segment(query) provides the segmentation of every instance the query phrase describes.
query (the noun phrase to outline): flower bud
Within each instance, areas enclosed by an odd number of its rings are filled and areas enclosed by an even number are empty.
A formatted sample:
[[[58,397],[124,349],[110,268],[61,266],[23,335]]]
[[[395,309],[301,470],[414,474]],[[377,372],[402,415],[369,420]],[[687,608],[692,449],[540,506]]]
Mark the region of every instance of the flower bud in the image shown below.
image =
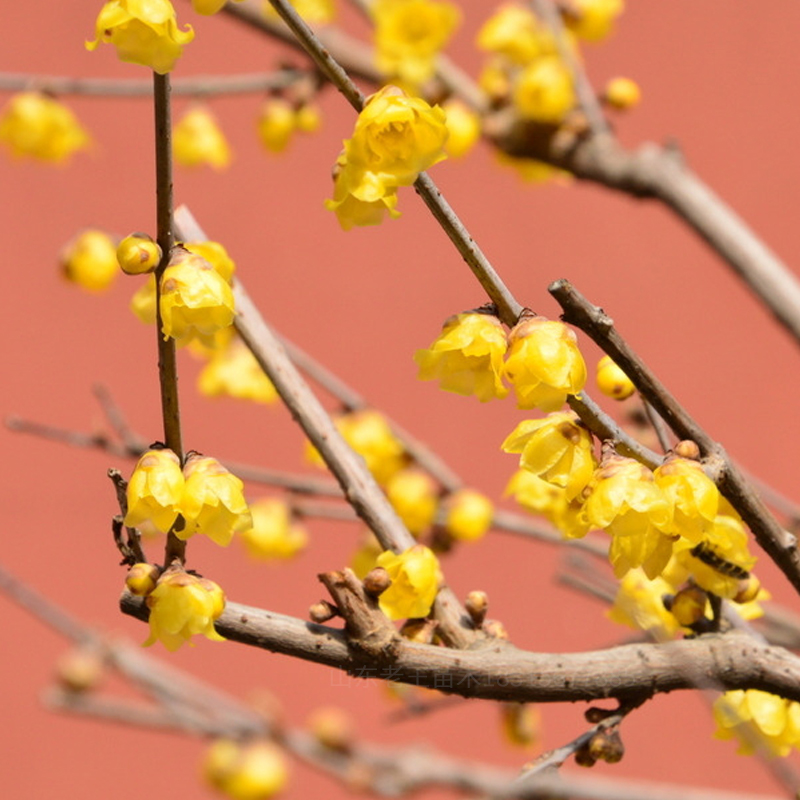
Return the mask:
[[[61,251],[60,262],[63,274],[66,279],[91,292],[100,292],[109,289],[117,274],[114,242],[108,234],[99,230],[86,230],[70,241]]]
[[[760,592],[762,587],[759,579],[755,575],[751,573],[749,578],[742,580],[739,585],[739,589],[736,595],[732,598],[733,602],[740,604],[748,603],[756,599]]]
[[[466,599],[465,606],[472,620],[476,627],[480,627],[483,622],[488,611],[488,596],[485,591],[475,590],[469,593]]]
[[[132,275],[149,273],[156,269],[161,260],[162,251],[159,245],[146,233],[134,232],[123,239],[118,246],[116,252],[116,258],[120,268],[127,274]]]
[[[207,752],[203,766],[204,775],[209,784],[234,800],[267,800],[282,790],[288,781],[288,773],[284,757],[281,750],[271,742],[262,740],[239,742],[228,739],[216,739]]]
[[[623,400],[628,398],[636,391],[636,387],[620,367],[607,355],[601,358],[597,365],[596,379],[599,390],[607,396],[617,400]]]
[[[446,501],[447,508],[445,522],[446,531],[454,538],[463,541],[474,541],[483,537],[490,528],[494,513],[494,506],[486,496],[474,490],[468,489],[461,489],[449,495]]]
[[[421,644],[432,644],[438,624],[436,620],[426,619],[409,619],[401,626],[400,635],[409,640]]]
[[[595,761],[602,760],[608,763],[618,763],[622,758],[624,754],[624,746],[617,730],[601,729],[592,736],[588,744],[588,751],[590,755]]]
[[[417,536],[430,527],[436,514],[438,502],[438,486],[428,473],[421,469],[407,468],[393,475],[387,482],[386,493],[391,504],[411,534]]]
[[[312,622],[319,624],[323,624],[339,614],[338,609],[329,602],[323,599],[309,607],[309,617]]]
[[[691,627],[704,617],[707,601],[707,593],[695,585],[682,589],[676,593],[669,603],[668,609],[680,624],[685,627]]]
[[[145,596],[151,593],[155,588],[161,572],[159,567],[152,564],[139,562],[133,565],[130,569],[126,578],[125,584],[128,591],[137,596]]]
[[[58,660],[56,666],[56,674],[59,684],[70,692],[84,692],[95,688],[102,678],[104,671],[104,662],[99,653],[93,648],[78,646],[64,653]]]
[[[623,77],[617,77],[608,81],[602,95],[602,100],[608,105],[618,110],[626,110],[634,107],[638,105],[641,99],[641,90],[637,83],[631,79]]]
[[[355,732],[352,720],[342,709],[335,707],[323,707],[315,710],[310,716],[307,723],[310,733],[324,747],[339,752],[346,752],[350,750],[355,737]]]
[[[364,590],[370,597],[377,598],[390,587],[392,582],[387,571],[382,567],[376,567],[369,572],[363,579]]]
[[[279,153],[284,151],[288,145],[296,126],[296,119],[294,111],[290,103],[281,97],[270,97],[263,103],[257,123],[258,136],[262,144],[267,151],[274,153]]]
[[[483,624],[482,629],[489,637],[505,640],[509,640],[509,635],[505,626],[500,620],[491,619],[493,620],[486,620]]]

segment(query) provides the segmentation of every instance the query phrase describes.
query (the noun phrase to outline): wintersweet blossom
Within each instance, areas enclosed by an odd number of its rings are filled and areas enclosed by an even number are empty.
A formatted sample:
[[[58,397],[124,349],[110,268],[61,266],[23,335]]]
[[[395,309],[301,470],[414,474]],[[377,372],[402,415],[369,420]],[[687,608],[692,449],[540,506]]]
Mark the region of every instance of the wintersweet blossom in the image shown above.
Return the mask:
[[[397,77],[407,85],[418,86],[434,75],[438,53],[445,47],[461,18],[460,9],[445,0],[375,0],[369,9],[375,23],[375,57],[378,68],[388,76]]]
[[[282,97],[268,97],[262,105],[257,120],[258,138],[268,152],[279,153],[285,150],[296,127],[296,114],[291,104]]]
[[[239,537],[250,557],[256,560],[286,560],[294,557],[306,547],[308,540],[308,535],[305,528],[294,520],[290,509],[285,502],[277,498],[262,498],[250,504],[250,510],[252,518],[252,525],[249,529],[242,531]]]
[[[172,70],[185,45],[192,41],[194,33],[189,24],[184,31],[179,28],[174,8],[169,0],[112,0],[104,5],[96,21],[96,39],[86,43],[86,49],[94,51],[101,42],[113,44],[121,61],[143,65],[162,75]]]
[[[787,756],[793,748],[800,748],[800,703],[793,701],[757,689],[727,691],[714,702],[713,714],[718,727],[714,735],[718,739],[740,738],[738,753],[748,755],[758,752],[753,742],[764,744],[774,755]]]
[[[186,461],[184,467],[185,487],[180,508],[185,521],[184,529],[175,532],[178,537],[185,540],[198,533],[203,534],[221,546],[227,546],[233,538],[234,533],[246,530],[252,526],[252,518],[243,494],[243,483],[214,458],[193,454]]]
[[[576,104],[576,98],[571,71],[558,56],[546,56],[535,60],[524,68],[514,80],[512,95],[514,107],[522,118],[545,124],[559,124]]]
[[[570,31],[579,38],[592,42],[601,40],[611,33],[616,19],[622,12],[624,8],[624,0],[572,0],[565,16],[565,21]]]
[[[100,292],[109,288],[118,274],[115,241],[104,231],[90,229],[82,232],[74,238],[61,250],[60,261],[63,274],[66,279],[91,292]]]
[[[426,617],[434,603],[442,578],[437,558],[429,548],[423,545],[416,545],[399,554],[388,551],[383,552],[377,559],[377,566],[383,567],[387,571],[392,582],[388,589],[379,596],[379,605],[384,614],[391,619]]]
[[[125,526],[135,527],[144,522],[150,522],[164,534],[170,530],[179,514],[184,491],[185,483],[178,456],[169,449],[154,449],[146,452],[141,456],[128,483],[126,492],[128,509],[124,521]]]
[[[237,741],[230,739],[216,739],[207,750],[203,766],[204,775],[211,786],[233,800],[267,800],[277,794],[286,786],[288,779],[288,772],[282,752],[274,743],[264,740]]]
[[[608,105],[617,110],[626,110],[637,106],[641,100],[641,90],[638,84],[632,79],[625,77],[616,77],[611,79],[607,82],[602,94],[602,100]]]
[[[567,395],[577,394],[583,389],[586,379],[586,365],[577,345],[577,339],[573,331],[561,322],[548,320],[544,317],[534,316],[522,320],[509,333],[509,350],[504,370],[505,376],[514,387],[519,408],[538,408],[543,411],[555,411],[565,402]]]
[[[462,541],[474,541],[483,537],[490,528],[494,514],[494,505],[485,495],[473,489],[463,488],[452,493],[446,498],[445,529],[454,539]]]
[[[480,116],[466,105],[463,101],[456,98],[451,98],[444,102],[442,106],[446,115],[446,123],[448,134],[446,149],[448,156],[458,159],[470,152],[480,138],[482,125]]]
[[[225,396],[267,404],[274,403],[278,397],[277,391],[249,349],[242,340],[237,337],[231,340],[226,346],[213,352],[208,362],[198,376],[197,387],[200,393],[209,397]]]
[[[175,651],[185,642],[189,641],[193,635],[201,634],[214,641],[226,640],[214,630],[214,621],[220,617],[225,607],[225,595],[221,588],[214,582],[185,572],[181,569],[169,569],[160,577],[154,590],[148,594],[146,602],[150,612],[150,636],[142,646],[150,646],[159,640],[169,651]]]
[[[204,165],[208,165],[218,170],[227,167],[231,160],[231,152],[227,141],[216,120],[207,107],[199,105],[187,110],[177,123],[173,131],[173,152],[175,160],[179,165],[190,168]]]
[[[643,570],[638,568],[631,570],[621,579],[613,605],[607,613],[609,619],[632,628],[649,632],[661,639],[671,638],[681,627],[677,620],[665,607],[663,597],[674,592],[674,586],[661,576],[649,580]]]
[[[220,11],[225,4],[227,0],[191,0],[194,11],[201,15],[212,15]],[[243,0],[232,0],[235,2],[240,2]]]
[[[419,368],[418,379],[423,380],[438,380],[441,389],[465,395],[474,395],[482,402],[507,396],[508,390],[502,383],[503,359],[507,349],[506,333],[499,319],[491,314],[468,312],[450,317],[445,321],[442,332],[429,348],[417,351],[413,357]]]
[[[598,361],[596,369],[596,378],[597,386],[603,394],[616,400],[624,400],[634,394],[636,387],[623,370],[609,356],[605,355]]]
[[[416,536],[429,528],[435,517],[438,505],[438,486],[428,473],[423,470],[414,467],[404,469],[394,474],[386,483],[386,494],[392,506],[409,531]]]
[[[511,3],[507,3],[500,6],[481,28],[477,37],[477,45],[479,49],[503,56],[514,64],[524,65],[539,57],[557,52],[555,37],[528,7]]]
[[[162,253],[160,246],[147,233],[135,232],[122,239],[116,250],[116,260],[121,270],[125,273],[131,275],[145,274],[154,271],[161,261]]]
[[[218,242],[210,240],[199,242],[184,242],[183,247],[192,253],[200,256],[208,262],[219,274],[227,283],[231,284],[236,267],[235,263],[224,246]]]
[[[131,311],[143,324],[150,325],[155,325],[157,304],[156,293],[155,276],[151,273],[147,279],[132,296],[129,305]]]
[[[69,108],[52,97],[37,91],[28,91],[13,95],[0,113],[0,139],[9,149],[13,157],[28,157],[56,164],[64,163],[76,152],[88,148],[90,141],[89,135]]]

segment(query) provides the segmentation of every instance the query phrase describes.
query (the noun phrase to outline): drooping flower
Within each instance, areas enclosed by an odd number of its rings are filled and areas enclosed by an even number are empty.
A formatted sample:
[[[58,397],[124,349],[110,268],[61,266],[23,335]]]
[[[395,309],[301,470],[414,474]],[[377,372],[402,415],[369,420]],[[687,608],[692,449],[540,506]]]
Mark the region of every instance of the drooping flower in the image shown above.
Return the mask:
[[[500,705],[501,725],[505,740],[512,745],[519,747],[529,747],[535,744],[541,737],[542,727],[541,715],[537,708],[530,704],[515,702],[507,702]]]
[[[157,303],[156,294],[155,276],[151,274],[146,281],[133,295],[130,302],[130,308],[134,315],[143,323],[147,325],[155,324]]]
[[[608,355],[601,357],[597,364],[596,375],[597,386],[603,394],[616,400],[624,400],[634,394],[636,387],[627,375]]]
[[[292,105],[286,100],[280,97],[270,97],[263,102],[257,121],[257,128],[259,140],[268,152],[279,153],[285,150],[296,127],[296,116]]]
[[[116,250],[116,260],[121,270],[130,275],[145,274],[154,271],[161,261],[162,253],[160,246],[147,233],[135,232],[122,239]]]
[[[392,581],[390,587],[379,596],[379,605],[384,614],[391,619],[426,617],[434,603],[442,577],[437,558],[431,550],[423,545],[416,545],[399,554],[387,551],[377,557],[377,565],[385,569]]]
[[[388,499],[400,518],[411,533],[416,536],[429,528],[436,514],[438,503],[438,486],[428,473],[423,470],[415,468],[407,468],[395,473],[386,483],[386,492]]]
[[[575,36],[588,41],[596,42],[606,37],[611,33],[615,20],[622,12],[624,8],[624,0],[573,0],[565,14],[565,21],[569,29]]]
[[[459,22],[461,16],[457,7],[445,0],[376,0],[369,8],[375,24],[375,55],[378,68],[389,77],[398,77],[403,82],[412,86],[418,86],[433,76],[436,66],[436,56],[446,45]]]
[[[252,526],[252,518],[243,494],[243,482],[230,472],[214,458],[193,454],[187,459],[184,467],[185,487],[180,509],[185,521],[184,529],[175,532],[178,537],[185,540],[198,533],[203,534],[221,546],[228,546],[235,532],[242,532]]]
[[[579,495],[589,482],[596,467],[592,436],[573,412],[555,412],[540,420],[527,420],[520,423],[500,447],[506,453],[520,453],[520,467],[547,481],[565,489],[566,500],[571,500]]]
[[[39,91],[28,91],[13,95],[0,113],[0,141],[6,145],[14,157],[31,157],[41,161],[59,164],[65,162],[76,152],[89,148],[90,137],[71,110],[55,99]]]
[[[102,8],[96,22],[96,39],[86,43],[86,48],[93,52],[101,42],[113,44],[121,61],[143,65],[162,75],[172,70],[185,45],[192,41],[195,33],[188,24],[183,32],[178,25],[174,8],[169,0],[110,0]]]
[[[629,571],[621,579],[613,605],[607,614],[608,618],[615,622],[640,630],[654,634],[659,639],[671,638],[681,627],[677,620],[665,607],[663,597],[674,592],[674,586],[661,576],[649,580],[643,570],[638,568]]]
[[[161,280],[160,308],[164,338],[174,337],[178,344],[185,344],[195,337],[208,344],[217,331],[232,324],[235,312],[233,295],[230,286],[205,259],[181,247],[176,247]]]
[[[124,521],[125,526],[134,527],[148,521],[163,533],[167,533],[172,527],[180,512],[185,483],[178,456],[169,449],[154,449],[146,452],[141,456],[128,483],[126,492],[128,509]]]
[[[576,103],[576,98],[571,71],[558,56],[546,56],[535,60],[523,69],[514,81],[512,96],[514,106],[522,118],[545,124],[556,124],[561,122]]]
[[[800,704],[760,690],[749,689],[726,692],[714,701],[713,714],[718,727],[714,735],[718,739],[739,738],[740,744],[737,753],[750,755],[756,752],[755,742],[765,745],[770,752],[779,756],[787,756],[793,748],[800,748]]]
[[[586,379],[586,368],[584,360],[577,346],[577,339],[573,331],[561,322],[548,320],[543,317],[534,316],[523,320],[516,325],[509,334],[509,351],[504,370],[505,376],[514,387],[519,408],[538,408],[545,412],[555,411],[565,402],[567,395],[577,394],[583,389]]]
[[[463,488],[452,493],[446,498],[445,529],[454,539],[462,541],[474,541],[483,537],[490,529],[494,514],[494,505],[485,495],[473,489]]]
[[[221,243],[211,240],[207,240],[202,242],[184,242],[183,247],[206,260],[220,275],[227,283],[231,284],[236,267],[235,263],[228,253],[227,249]]]
[[[175,160],[180,166],[191,167],[208,165],[218,170],[227,167],[231,160],[231,151],[226,139],[214,117],[205,105],[197,105],[187,110],[175,126],[173,133],[173,152]]]
[[[216,739],[207,750],[203,766],[204,775],[211,786],[233,800],[267,800],[282,790],[288,782],[288,772],[282,752],[274,743],[264,740],[237,741],[230,739]]]
[[[69,281],[91,292],[102,292],[110,287],[118,273],[115,241],[104,231],[87,229],[71,240],[62,250],[60,260],[63,275]]]
[[[637,106],[641,100],[641,90],[637,83],[631,79],[624,77],[616,77],[608,81],[602,93],[602,100],[608,105],[617,110],[626,110]]]
[[[423,380],[438,380],[441,389],[465,395],[473,394],[482,402],[507,396],[508,390],[502,383],[503,359],[507,349],[506,334],[498,318],[491,314],[466,312],[451,317],[445,321],[442,332],[429,348],[417,351],[413,357],[419,368],[418,379]]]
[[[214,630],[214,621],[220,617],[225,608],[225,596],[221,588],[214,582],[185,572],[181,569],[170,568],[160,577],[155,589],[147,595],[146,603],[150,610],[150,635],[143,646],[150,646],[159,640],[169,651],[175,651],[185,642],[189,641],[193,635],[201,634],[214,641],[225,641],[223,637]]]
[[[249,349],[241,339],[235,337],[223,348],[213,352],[209,361],[198,376],[197,387],[201,394],[210,397],[226,396],[266,404],[274,403],[278,397],[277,391]]]
[[[513,63],[520,65],[528,64],[537,58],[557,52],[555,39],[547,27],[539,21],[530,9],[521,5],[506,3],[498,8],[490,19],[485,22],[477,35],[477,45],[479,49],[503,56]]]
[[[245,547],[247,554],[255,560],[284,560],[292,558],[305,548],[308,538],[305,528],[294,520],[286,503],[277,498],[262,498],[249,505],[252,518],[252,527],[242,532],[239,537]]]
[[[446,115],[445,123],[448,131],[446,150],[448,156],[458,159],[470,152],[481,136],[481,117],[464,103],[455,97],[444,102],[442,107]]]
[[[592,527],[603,529],[612,536],[609,558],[618,579],[635,567],[642,567],[648,578],[653,579],[662,573],[672,555],[675,536],[671,534],[672,507],[668,498],[655,482],[652,472],[634,460],[614,455],[605,460],[594,476],[587,490],[588,496],[584,504],[585,516]]]

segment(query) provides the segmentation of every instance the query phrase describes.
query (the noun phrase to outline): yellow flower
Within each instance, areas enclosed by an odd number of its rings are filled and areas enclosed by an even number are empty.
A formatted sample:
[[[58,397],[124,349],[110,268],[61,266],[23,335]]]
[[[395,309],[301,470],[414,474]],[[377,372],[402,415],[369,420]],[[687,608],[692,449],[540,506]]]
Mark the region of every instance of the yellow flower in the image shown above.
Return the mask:
[[[596,467],[592,436],[573,412],[555,412],[540,420],[527,420],[520,423],[501,445],[503,451],[509,453],[520,453],[520,467],[547,481],[565,489],[566,500],[571,500],[579,495],[589,482]]]
[[[565,501],[565,490],[551,483],[524,469],[519,469],[512,476],[504,492],[504,496],[512,496],[518,504],[531,513],[543,516],[553,522],[558,509]]]
[[[631,79],[623,77],[617,77],[608,81],[602,95],[602,99],[613,108],[620,110],[626,110],[634,107],[639,104],[641,97],[641,90],[637,83]]]
[[[288,771],[281,750],[271,742],[262,740],[238,741],[227,739],[216,739],[209,748],[206,754],[203,767],[204,775],[211,786],[234,800],[266,800],[279,792],[286,786],[288,779]]]
[[[419,368],[418,379],[423,380],[439,380],[440,389],[466,395],[473,394],[482,402],[507,396],[508,390],[502,383],[503,359],[507,349],[506,334],[498,318],[490,314],[468,312],[453,316],[446,320],[442,332],[429,348],[417,351],[413,357]]]
[[[223,169],[228,166],[231,160],[231,152],[225,137],[211,113],[205,106],[200,105],[189,109],[182,117],[176,125],[173,132],[173,153],[176,162],[185,167],[201,166],[206,164],[216,169]]]
[[[376,0],[369,8],[375,24],[375,55],[378,68],[390,77],[399,77],[401,81],[417,87],[434,75],[437,55],[446,45],[459,22],[461,16],[457,7],[450,3],[433,0]]]
[[[395,473],[386,483],[386,494],[395,511],[411,533],[416,536],[429,528],[436,514],[438,503],[438,488],[436,483],[424,470],[409,468]]]
[[[220,11],[225,4],[227,0],[192,0],[192,5],[195,12],[201,15],[212,15]],[[234,0],[234,2],[241,2],[241,0]]]
[[[462,541],[474,541],[480,539],[487,533],[491,526],[494,514],[494,507],[491,501],[484,495],[473,489],[464,488],[450,494],[446,500],[445,528],[453,538]]]
[[[399,88],[389,85],[369,97],[358,117],[352,139],[345,142],[348,165],[365,170],[389,185],[396,186],[411,185],[422,172],[445,158],[444,146],[448,137],[444,111],[438,106],[431,106],[422,99],[409,96]],[[376,198],[363,196],[357,187],[350,191],[359,199],[368,201]],[[364,177],[368,188],[372,183],[372,178]]]
[[[718,727],[714,736],[720,739],[740,738],[739,754],[751,755],[756,751],[753,740],[765,745],[770,752],[779,756],[787,756],[793,748],[800,748],[800,704],[760,690],[750,689],[730,691],[718,697],[713,706],[713,714]]]
[[[535,60],[524,69],[516,78],[513,89],[513,103],[520,116],[525,119],[548,124],[556,124],[562,121],[566,115],[575,105],[576,99],[571,72],[558,56],[546,56]]]
[[[175,12],[170,0],[112,0],[104,5],[96,21],[96,39],[86,43],[86,48],[92,52],[101,43],[111,43],[116,47],[118,57],[121,61],[143,65],[162,75],[170,72],[181,55],[183,46],[192,41],[194,33],[190,25],[183,32],[178,26]]]
[[[596,380],[599,390],[607,396],[617,400],[624,400],[631,396],[636,390],[634,384],[624,372],[608,355],[601,357],[597,364]]]
[[[670,534],[672,519],[672,507],[668,498],[655,482],[652,471],[632,459],[612,455],[598,470],[587,489],[589,493],[584,506],[587,520],[592,527],[603,529],[612,536],[609,557],[616,576],[621,579],[630,569],[641,566],[651,580],[662,573],[672,555],[673,538]]]
[[[610,34],[616,17],[623,12],[624,4],[623,0],[573,0],[565,16],[566,24],[573,34],[582,39],[589,41],[598,41]]]
[[[379,484],[384,485],[392,476],[406,465],[407,460],[404,447],[395,437],[387,421],[380,412],[370,409],[347,413],[335,420],[335,425],[349,446],[364,459],[367,467]],[[319,466],[324,466],[322,458],[313,446],[307,444],[307,459]]]
[[[132,565],[126,577],[126,588],[133,594],[137,596],[145,596],[150,594],[155,589],[161,570],[155,565],[141,562]]]
[[[654,475],[656,483],[672,502],[674,509],[673,531],[696,545],[713,525],[718,512],[720,494],[715,484],[707,477],[698,461],[673,454],[666,459],[662,465],[655,470]]]
[[[164,338],[174,337],[178,344],[186,344],[195,336],[208,345],[217,331],[232,324],[235,311],[233,295],[229,285],[205,259],[177,246],[161,279],[160,306]]]
[[[270,97],[262,104],[257,123],[258,136],[265,149],[270,152],[279,153],[286,149],[296,126],[296,114],[291,104],[283,98],[277,97]]]
[[[227,283],[231,284],[235,268],[235,263],[230,256],[224,246],[220,243],[215,241],[207,240],[200,243],[187,242],[183,243],[183,247],[193,253],[200,256],[208,262],[220,275]]]
[[[225,596],[221,588],[214,582],[186,573],[181,569],[168,569],[158,581],[156,587],[147,597],[146,602],[150,610],[150,635],[143,646],[150,646],[159,640],[169,651],[175,651],[185,642],[189,641],[193,635],[201,634],[214,641],[224,641],[224,637],[217,633],[212,623],[221,616],[225,606]]]
[[[556,52],[555,39],[546,26],[541,23],[530,9],[514,4],[506,4],[499,7],[492,17],[482,26],[477,37],[477,45],[479,49],[504,56],[512,62],[521,65],[529,63],[535,59]]]
[[[335,17],[335,6],[332,0],[289,0],[290,4],[294,7],[298,14],[306,22],[312,25],[318,24],[323,25],[332,21]],[[268,18],[281,19],[272,5],[268,0],[263,4],[263,13]]]
[[[308,536],[304,527],[293,521],[290,510],[286,503],[276,498],[261,498],[250,505],[253,526],[239,535],[249,557],[258,560],[283,560],[292,558],[306,547]]]
[[[392,582],[389,588],[379,596],[379,604],[382,611],[391,619],[415,618],[427,616],[434,603],[442,577],[437,558],[431,550],[423,545],[416,545],[399,554],[385,550],[377,559],[377,565],[385,568]]]
[[[446,115],[445,123],[448,131],[446,150],[448,155],[453,158],[460,158],[470,152],[481,136],[481,117],[464,103],[457,99],[448,99],[442,107]]]
[[[184,467],[185,487],[180,509],[185,521],[185,528],[174,533],[184,541],[197,533],[206,535],[217,544],[227,547],[235,533],[246,530],[252,526],[252,518],[243,494],[243,482],[230,472],[215,459],[194,454],[187,459]]]
[[[162,253],[160,246],[147,233],[135,232],[122,239],[116,250],[116,260],[121,270],[125,273],[131,275],[145,274],[154,271],[161,261]]]
[[[658,639],[671,638],[680,628],[679,621],[665,608],[662,597],[674,593],[674,587],[662,577],[657,577],[651,580],[647,578],[642,569],[631,569],[621,580],[613,605],[607,615],[612,621],[655,634]]]
[[[156,320],[156,293],[155,276],[151,274],[146,281],[133,295],[130,302],[130,308],[134,315],[143,323],[149,325],[155,324]]]
[[[500,705],[501,723],[504,736],[507,742],[518,747],[528,747],[533,745],[541,738],[541,715],[536,707],[528,704],[513,702],[507,702]]]
[[[134,527],[148,521],[164,534],[169,531],[179,514],[184,491],[185,483],[177,455],[168,449],[160,449],[146,451],[139,459],[127,486],[127,501],[128,509],[124,521],[125,526]]]
[[[201,394],[211,397],[226,396],[268,404],[275,402],[279,396],[275,388],[243,341],[236,337],[225,348],[215,352],[208,363],[199,374],[197,386]]]
[[[86,230],[70,241],[62,250],[60,258],[63,275],[70,281],[91,292],[99,292],[108,289],[116,278],[118,271],[115,243],[107,233],[99,230]]]
[[[51,97],[35,90],[13,95],[0,113],[0,140],[7,146],[14,157],[31,157],[45,162],[64,163],[76,152],[88,148],[90,137],[69,108]]]
[[[576,394],[583,389],[586,379],[586,365],[578,348],[575,333],[561,322],[548,320],[542,317],[533,317],[519,322],[509,334],[509,351],[504,370],[505,376],[513,386],[517,396],[518,407],[526,409],[536,407],[543,411],[555,411],[565,402],[567,395]]]
[[[376,565],[377,559],[383,550],[379,542],[371,531],[365,530],[360,539],[358,546],[351,559],[350,566],[357,577],[362,580]]]

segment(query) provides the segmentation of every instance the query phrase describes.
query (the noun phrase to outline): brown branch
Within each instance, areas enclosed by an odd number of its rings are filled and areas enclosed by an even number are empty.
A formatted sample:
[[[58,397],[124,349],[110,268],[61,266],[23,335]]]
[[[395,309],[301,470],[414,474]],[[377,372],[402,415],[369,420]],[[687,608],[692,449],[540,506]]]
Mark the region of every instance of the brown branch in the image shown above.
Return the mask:
[[[650,403],[680,439],[689,439],[696,442],[720,490],[740,514],[762,547],[785,574],[797,591],[800,591],[800,556],[795,537],[782,528],[747,482],[720,444],[714,441],[684,409],[614,328],[613,321],[602,309],[593,305],[566,280],[560,280],[550,285],[549,290],[564,310],[563,319],[587,333],[626,373],[646,400]]]

